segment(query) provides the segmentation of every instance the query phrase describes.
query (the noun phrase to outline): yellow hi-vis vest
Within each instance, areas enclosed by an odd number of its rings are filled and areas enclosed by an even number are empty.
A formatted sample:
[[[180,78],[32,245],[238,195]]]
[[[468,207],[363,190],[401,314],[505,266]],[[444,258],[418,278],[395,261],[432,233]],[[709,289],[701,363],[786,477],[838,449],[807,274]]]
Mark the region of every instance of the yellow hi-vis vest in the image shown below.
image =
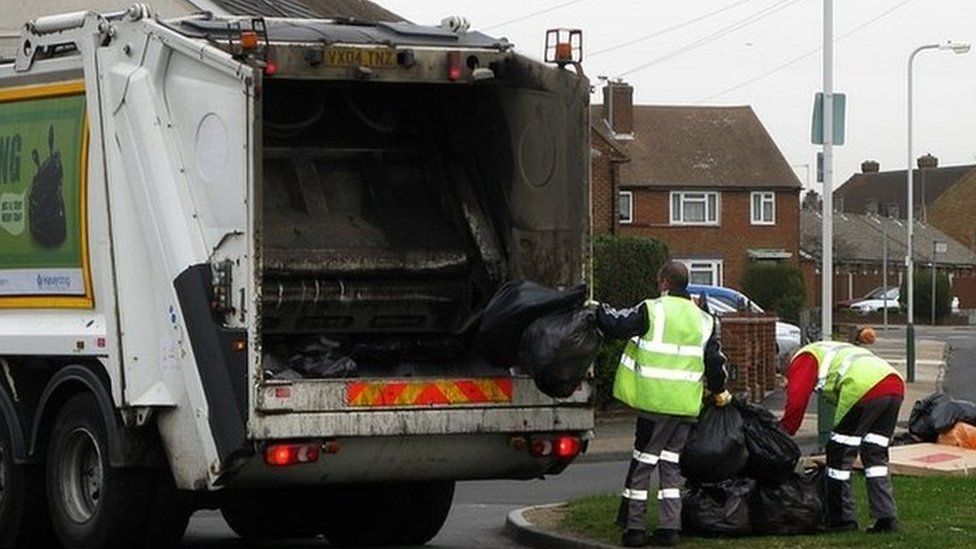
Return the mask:
[[[680,416],[695,417],[699,415],[702,403],[705,346],[714,329],[714,319],[689,299],[665,296],[658,299],[645,301],[650,326],[646,334],[627,343],[616,372],[613,391],[614,397],[631,407],[648,412]]]
[[[848,343],[826,341],[812,343],[800,349],[794,356],[798,356],[803,353],[808,353],[816,359],[818,366],[818,378],[815,390],[821,392],[828,402],[835,405],[834,426],[840,423],[853,406],[879,382],[886,377],[893,374],[901,377],[899,373],[885,361],[868,350]]]

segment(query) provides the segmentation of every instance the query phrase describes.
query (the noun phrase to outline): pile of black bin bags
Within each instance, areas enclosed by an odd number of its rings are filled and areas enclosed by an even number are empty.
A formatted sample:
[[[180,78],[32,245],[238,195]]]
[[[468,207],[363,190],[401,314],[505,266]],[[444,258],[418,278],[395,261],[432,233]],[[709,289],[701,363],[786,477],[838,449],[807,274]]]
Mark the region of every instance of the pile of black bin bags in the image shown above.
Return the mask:
[[[908,431],[912,439],[907,442],[936,442],[940,434],[953,428],[957,422],[963,422],[976,426],[976,404],[970,401],[953,399],[946,394],[937,392],[915,402],[909,419]]]
[[[689,534],[709,536],[781,535],[816,533],[820,530],[824,519],[822,491],[824,483],[822,468],[802,474],[794,472],[801,453],[798,446],[781,427],[771,413],[760,407],[736,400],[733,405],[722,408],[711,406],[705,408],[681,455],[681,470],[689,488],[683,497],[682,519],[683,529]]]
[[[555,398],[568,398],[583,381],[602,344],[602,337],[596,325],[595,311],[583,306],[585,299],[585,287],[581,285],[562,290],[552,289],[530,281],[513,281],[503,285],[490,300],[483,313],[478,333],[478,348],[481,356],[494,365],[502,367],[518,366],[533,377],[536,386],[544,393]]]

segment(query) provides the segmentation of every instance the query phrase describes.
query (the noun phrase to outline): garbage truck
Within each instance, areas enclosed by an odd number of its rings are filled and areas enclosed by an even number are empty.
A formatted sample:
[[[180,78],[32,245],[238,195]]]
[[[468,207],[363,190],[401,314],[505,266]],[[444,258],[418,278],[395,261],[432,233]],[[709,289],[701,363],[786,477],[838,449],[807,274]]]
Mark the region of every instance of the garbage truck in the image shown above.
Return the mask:
[[[589,282],[588,81],[576,63],[550,64],[518,54],[509,41],[470,30],[457,18],[440,27],[337,18],[249,17],[207,12],[166,19],[137,4],[114,13],[86,11],[40,17],[25,23],[14,57],[0,63],[0,487],[0,546],[133,547],[174,545],[197,508],[219,509],[234,532],[248,538],[325,537],[338,544],[423,544],[437,534],[449,512],[456,480],[528,479],[561,472],[584,449],[593,425],[591,381],[587,378],[568,399],[549,398],[515,364],[498,367],[480,358],[474,341],[482,309],[502,283],[526,278],[558,289]]]

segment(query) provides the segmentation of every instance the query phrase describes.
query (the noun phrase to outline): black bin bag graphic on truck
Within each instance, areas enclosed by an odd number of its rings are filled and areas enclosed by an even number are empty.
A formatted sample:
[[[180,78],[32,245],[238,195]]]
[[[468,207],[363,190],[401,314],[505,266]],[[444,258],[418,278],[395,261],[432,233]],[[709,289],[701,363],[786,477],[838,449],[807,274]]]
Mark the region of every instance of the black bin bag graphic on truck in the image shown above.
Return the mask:
[[[63,170],[60,152],[54,152],[54,129],[52,124],[49,129],[49,157],[41,164],[37,149],[32,150],[32,157],[38,171],[33,180],[29,200],[29,209],[30,231],[35,241],[43,247],[52,248],[59,246],[65,241],[66,233],[65,207],[62,193],[63,179]]]

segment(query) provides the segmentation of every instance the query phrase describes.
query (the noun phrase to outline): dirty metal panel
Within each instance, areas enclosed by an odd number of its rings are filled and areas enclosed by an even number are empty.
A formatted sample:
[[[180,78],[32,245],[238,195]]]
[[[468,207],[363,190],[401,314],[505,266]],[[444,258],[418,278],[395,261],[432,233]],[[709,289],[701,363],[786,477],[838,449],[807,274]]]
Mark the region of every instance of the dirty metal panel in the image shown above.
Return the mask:
[[[455,409],[342,411],[323,413],[298,413],[262,415],[251,426],[251,436],[255,439],[274,439],[360,436],[364,437],[418,435],[458,435],[478,433],[521,433],[544,432],[585,431],[593,428],[593,408],[585,406],[515,407],[511,408],[482,406]]]

